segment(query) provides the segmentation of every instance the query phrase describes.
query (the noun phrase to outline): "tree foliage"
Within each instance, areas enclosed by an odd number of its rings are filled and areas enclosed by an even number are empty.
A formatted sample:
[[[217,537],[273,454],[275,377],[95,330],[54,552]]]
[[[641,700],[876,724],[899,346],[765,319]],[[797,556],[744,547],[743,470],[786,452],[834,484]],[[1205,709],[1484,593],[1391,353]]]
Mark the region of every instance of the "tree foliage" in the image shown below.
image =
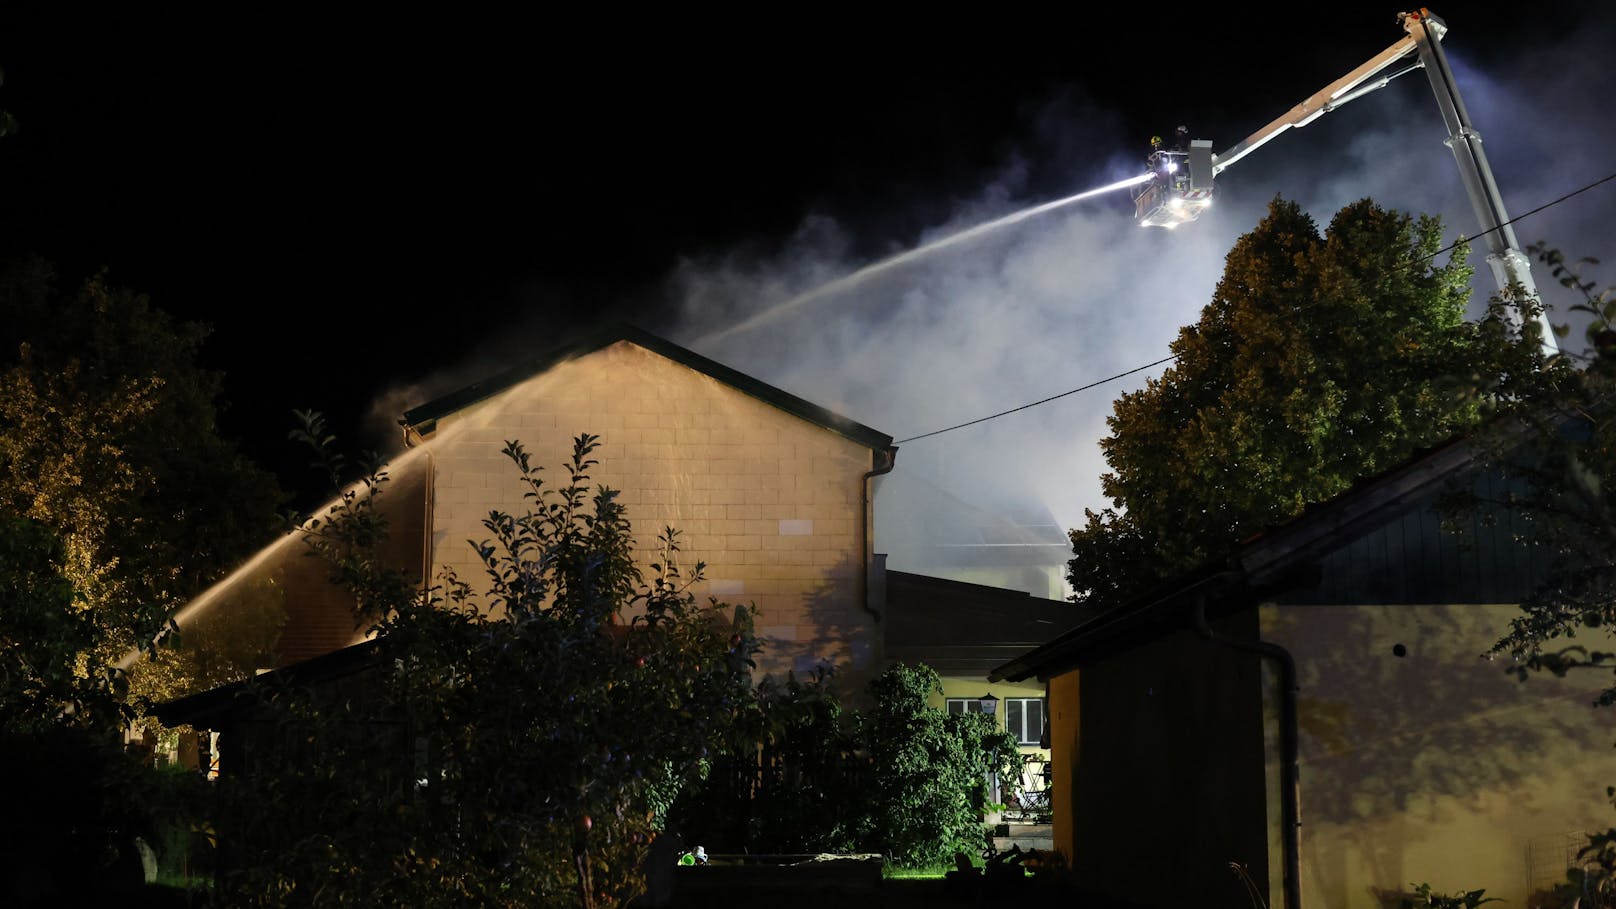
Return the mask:
[[[977,854],[984,844],[982,820],[988,774],[998,771],[1003,784],[1019,777],[1019,755],[1012,737],[986,715],[966,713],[955,715],[927,705],[928,695],[941,690],[939,676],[927,666],[890,668],[870,684],[875,706],[863,715],[855,730],[868,755],[872,771],[863,799],[868,811],[861,832],[869,850],[891,856],[902,865],[931,866],[946,864],[956,853]]]
[[[0,802],[15,821],[0,827],[0,905],[33,906],[118,902],[143,881],[134,838],[157,844],[158,818],[177,815],[194,780],[168,780],[123,745],[123,722],[128,715],[120,674],[93,659],[101,633],[84,599],[62,569],[63,544],[41,523],[0,513]]]
[[[906,867],[946,864],[956,852],[976,855],[982,850],[989,775],[996,775],[1004,787],[1019,785],[1021,764],[1015,740],[986,715],[952,714],[928,704],[929,695],[940,692],[939,676],[927,666],[893,665],[870,683],[867,709],[844,709],[824,668],[808,679],[765,680],[758,688],[757,708],[746,733],[735,738],[740,749],[712,757],[701,786],[690,789],[676,806],[671,825],[689,839],[734,850],[775,853],[879,853]]]
[[[79,672],[95,671],[160,635],[174,609],[273,532],[278,493],[270,476],[251,465],[218,433],[215,418],[221,377],[198,366],[199,348],[207,332],[199,326],[174,321],[138,294],[94,276],[67,293],[57,289],[54,271],[40,260],[23,260],[0,275],[0,514],[35,522],[56,538],[52,562],[76,593],[75,613],[94,633],[76,642]]]
[[[1524,515],[1530,528],[1530,541],[1550,554],[1551,565],[1522,604],[1522,611],[1493,650],[1512,657],[1511,671],[1524,680],[1530,672],[1544,671],[1563,676],[1574,670],[1616,671],[1616,654],[1599,649],[1597,641],[1616,630],[1616,409],[1616,294],[1583,277],[1582,267],[1596,262],[1568,263],[1560,252],[1538,245],[1532,249],[1560,283],[1581,293],[1584,299],[1572,309],[1588,317],[1586,336],[1593,354],[1581,369],[1569,369],[1563,358],[1542,373],[1513,409],[1511,432],[1500,434],[1481,449],[1481,462],[1502,470],[1516,482],[1502,504]],[[1615,683],[1602,692],[1598,704],[1616,704]]]
[[[421,594],[371,553],[387,529],[374,507],[386,477],[374,472],[311,528],[313,546],[339,568],[378,621],[375,697],[342,699],[294,692],[273,699],[273,721],[297,740],[320,746],[281,748],[285,760],[241,778],[228,834],[243,850],[228,891],[233,904],[442,905],[621,905],[643,890],[643,860],[664,808],[710,750],[716,751],[750,701],[749,669],[756,649],[747,608],[697,603],[688,588],[702,570],[683,571],[675,532],[660,535],[660,556],[644,575],[634,562],[632,530],[614,491],[588,486],[596,439],[580,436],[560,486],[550,486],[518,442],[505,447],[525,486],[525,511],[489,514],[487,540],[473,541],[487,572],[487,597],[451,574],[441,588]],[[306,437],[324,439],[316,425]]]
[[[81,659],[95,644],[96,633],[73,588],[59,570],[62,547],[59,541],[36,521],[0,514],[0,617],[0,651],[7,655],[0,663],[0,725],[10,732],[23,733],[54,727],[67,715],[81,717],[106,710],[105,700],[112,682],[105,675],[93,676]]]
[[[1441,238],[1438,220],[1388,211],[1365,199],[1339,211],[1322,237],[1312,219],[1293,203],[1276,199],[1265,218],[1233,247],[1212,300],[1196,324],[1183,329],[1171,348],[1178,361],[1143,389],[1118,398],[1102,448],[1110,470],[1101,480],[1112,507],[1087,514],[1086,526],[1071,531],[1074,553],[1068,575],[1079,600],[1113,605],[1173,573],[1197,566],[1250,534],[1275,524],[1430,445],[1477,423],[1483,409],[1478,391],[1496,388],[1508,348],[1497,323],[1479,327],[1463,321],[1470,272],[1459,249],[1447,265],[1434,262]]]
[[[50,266],[28,259],[0,269],[0,800],[16,820],[0,838],[0,904],[36,905],[110,901],[109,889],[139,886],[141,875],[134,837],[157,843],[153,817],[170,806],[168,785],[122,743],[125,726],[135,711],[130,692],[163,693],[161,688],[133,686],[116,667],[119,658],[159,637],[174,607],[268,535],[274,525],[275,485],[220,438],[213,423],[219,378],[196,365],[202,329],[172,321],[141,296],[95,277],[67,292],[59,291]],[[189,684],[191,673],[170,673],[174,685]]]

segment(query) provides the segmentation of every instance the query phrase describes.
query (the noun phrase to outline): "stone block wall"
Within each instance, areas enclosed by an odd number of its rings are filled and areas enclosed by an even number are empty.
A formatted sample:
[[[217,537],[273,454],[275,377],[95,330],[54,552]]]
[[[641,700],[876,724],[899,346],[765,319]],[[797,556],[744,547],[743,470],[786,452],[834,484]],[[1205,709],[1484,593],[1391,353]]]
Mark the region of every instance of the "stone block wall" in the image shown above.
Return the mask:
[[[859,485],[873,458],[869,448],[630,342],[623,341],[567,361],[489,399],[440,418],[428,441],[433,477],[430,561],[476,584],[485,575],[468,541],[490,536],[481,523],[492,509],[515,513],[524,508],[516,467],[500,453],[506,440],[520,440],[552,484],[563,484],[574,437],[586,432],[601,437],[590,482],[618,489],[634,528],[638,558],[643,566],[655,559],[658,532],[667,525],[679,530],[684,566],[706,562],[705,581],[694,588],[698,597],[758,606],[758,628],[767,645],[759,670],[806,672],[823,659],[839,663],[850,686],[860,685],[880,659],[877,627],[858,601],[858,576],[867,560],[861,551]]]

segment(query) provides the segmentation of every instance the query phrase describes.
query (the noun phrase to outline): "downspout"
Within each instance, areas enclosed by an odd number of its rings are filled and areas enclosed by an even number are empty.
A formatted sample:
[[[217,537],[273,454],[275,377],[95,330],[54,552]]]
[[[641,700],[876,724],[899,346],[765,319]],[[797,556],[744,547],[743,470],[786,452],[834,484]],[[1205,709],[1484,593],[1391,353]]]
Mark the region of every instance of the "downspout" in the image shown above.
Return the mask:
[[[882,618],[880,613],[870,602],[870,575],[873,560],[871,534],[871,482],[874,478],[891,472],[894,467],[898,447],[894,445],[874,454],[872,460],[877,464],[871,470],[862,474],[859,483],[860,517],[859,524],[859,551],[863,569],[857,573],[857,598],[861,607],[879,623]]]
[[[423,499],[423,531],[421,559],[421,585],[423,590],[430,589],[432,577],[434,526],[433,528],[436,479],[436,469],[433,451],[428,447],[424,454],[426,462],[426,478]],[[419,446],[426,446],[427,439],[418,429],[400,420],[403,430],[404,442],[407,450]]]
[[[1282,646],[1266,641],[1248,641],[1218,636],[1206,618],[1206,594],[1200,594],[1195,599],[1195,622],[1200,633],[1210,641],[1272,659],[1279,666],[1281,691],[1280,704],[1281,789],[1280,796],[1282,833],[1283,895],[1285,909],[1301,909],[1300,862],[1300,810],[1299,743],[1296,663],[1292,654]]]

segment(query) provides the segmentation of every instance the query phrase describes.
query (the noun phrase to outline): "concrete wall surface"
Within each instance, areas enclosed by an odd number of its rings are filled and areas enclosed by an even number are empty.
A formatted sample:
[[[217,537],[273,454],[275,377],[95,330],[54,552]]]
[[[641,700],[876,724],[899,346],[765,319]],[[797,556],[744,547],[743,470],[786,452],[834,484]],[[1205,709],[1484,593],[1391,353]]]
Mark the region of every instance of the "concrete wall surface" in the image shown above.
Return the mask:
[[[1263,635],[1293,652],[1299,671],[1303,893],[1308,905],[1379,909],[1384,896],[1427,881],[1440,893],[1482,888],[1510,906],[1527,906],[1531,894],[1565,879],[1564,872],[1587,831],[1609,828],[1616,820],[1604,791],[1616,782],[1616,715],[1591,706],[1597,691],[1611,679],[1607,672],[1573,673],[1567,679],[1535,674],[1522,683],[1505,673],[1508,657],[1483,657],[1519,613],[1514,605],[1427,605],[1267,606],[1261,610]],[[1277,778],[1273,695],[1278,691],[1268,678],[1269,780]]]

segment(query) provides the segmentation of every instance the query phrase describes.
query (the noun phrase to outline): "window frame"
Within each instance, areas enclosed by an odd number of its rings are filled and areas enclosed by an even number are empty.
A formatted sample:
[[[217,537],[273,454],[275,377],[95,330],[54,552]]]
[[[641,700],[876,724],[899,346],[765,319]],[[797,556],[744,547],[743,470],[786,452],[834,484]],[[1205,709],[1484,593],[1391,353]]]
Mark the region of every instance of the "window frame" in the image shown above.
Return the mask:
[[[951,715],[969,714],[988,715],[982,708],[980,698],[964,697],[947,697],[945,701],[945,711]],[[960,704],[962,709],[958,711],[953,710],[956,704]],[[995,710],[994,717],[996,718],[997,710]]]
[[[1025,698],[1003,698],[1005,709],[1005,730],[1016,738],[1018,745],[1025,747],[1035,747],[1040,745],[1048,721],[1047,708],[1043,697],[1029,697]],[[1029,712],[1026,705],[1030,703],[1036,703],[1039,722],[1036,731],[1037,735],[1027,738],[1027,719]],[[1013,728],[1011,722],[1012,713],[1011,708],[1012,703],[1018,704],[1019,728]]]

